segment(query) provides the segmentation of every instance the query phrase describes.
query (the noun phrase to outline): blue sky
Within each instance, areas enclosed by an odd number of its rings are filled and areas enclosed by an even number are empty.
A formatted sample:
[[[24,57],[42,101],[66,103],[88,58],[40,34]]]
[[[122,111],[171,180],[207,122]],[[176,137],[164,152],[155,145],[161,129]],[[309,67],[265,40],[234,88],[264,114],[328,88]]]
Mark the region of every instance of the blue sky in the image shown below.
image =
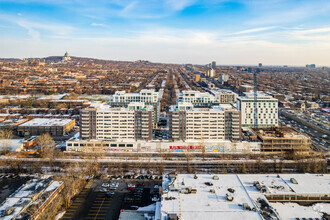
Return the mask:
[[[145,59],[157,62],[203,64],[215,60],[219,64],[255,64],[261,62],[267,65],[304,65],[308,63],[313,63],[330,66],[330,0],[238,0],[234,1],[214,0],[93,0],[0,0],[0,57],[41,57],[55,55],[62,55],[66,50],[70,55],[118,60],[130,60]]]

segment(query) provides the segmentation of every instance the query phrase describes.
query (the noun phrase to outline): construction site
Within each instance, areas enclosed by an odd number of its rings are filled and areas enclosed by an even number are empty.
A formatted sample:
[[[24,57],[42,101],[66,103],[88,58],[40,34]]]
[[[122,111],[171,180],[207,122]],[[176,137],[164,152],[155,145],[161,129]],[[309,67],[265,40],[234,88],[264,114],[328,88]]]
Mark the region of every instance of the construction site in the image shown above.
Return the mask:
[[[302,134],[297,132],[291,128],[285,127],[273,127],[269,128],[265,128],[259,129],[252,128],[249,130],[253,133],[249,137],[251,141],[255,140],[261,142],[260,146],[260,150],[261,154],[265,154],[270,155],[272,154],[277,155],[284,155],[293,154],[302,155],[306,155],[310,154],[311,142],[310,138]]]

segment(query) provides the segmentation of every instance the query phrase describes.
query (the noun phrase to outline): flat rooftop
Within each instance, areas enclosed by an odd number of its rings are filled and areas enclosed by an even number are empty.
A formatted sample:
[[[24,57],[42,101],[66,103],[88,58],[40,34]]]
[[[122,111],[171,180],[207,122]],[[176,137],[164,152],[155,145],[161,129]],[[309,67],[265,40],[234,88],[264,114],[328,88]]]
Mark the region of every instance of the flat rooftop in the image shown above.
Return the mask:
[[[45,126],[63,126],[71,122],[73,120],[71,119],[52,119],[40,118],[36,118],[20,125],[18,126],[21,127],[28,127]]]
[[[288,139],[303,139],[307,138],[306,136],[290,128],[284,127],[286,128],[281,127],[277,127],[275,128],[262,128],[255,130],[254,128],[253,130],[260,138],[265,139],[271,139],[276,138],[281,139],[279,138]]]
[[[237,175],[218,175],[220,180],[213,180],[213,175],[203,174],[197,175],[199,179],[194,179],[194,174],[179,174],[171,187],[169,187],[169,192],[163,194],[161,211],[163,220],[168,213],[176,213],[179,217],[179,219],[200,219],[207,218],[208,220],[225,219],[252,219],[250,220],[262,219],[258,212],[245,210],[243,209],[242,204],[247,203],[251,208],[255,207],[253,203]],[[181,190],[187,187],[190,187],[197,190],[196,194],[188,194],[180,193]],[[231,202],[226,199],[226,193],[234,195],[234,200]],[[232,194],[227,190],[230,188],[236,191]],[[166,200],[165,197],[174,197],[174,200]],[[204,183],[211,182],[214,186],[209,186]],[[210,190],[214,190],[214,193],[211,193]],[[183,181],[185,185],[181,185]]]
[[[0,127],[11,126],[13,126],[17,124],[21,123],[27,119],[7,119],[7,120],[0,122]]]
[[[237,95],[236,93],[230,90],[224,89],[213,89],[209,91],[214,95],[220,94],[224,94]]]
[[[194,174],[179,174],[171,178],[165,175],[163,179],[163,186],[164,194],[162,195],[161,210],[162,220],[166,219],[167,214],[176,214],[181,219],[206,219],[210,220],[217,219],[263,219],[260,213],[263,209],[260,201],[262,200],[270,206],[273,211],[271,214],[275,219],[292,219],[308,217],[309,218],[320,218],[325,213],[330,214],[330,204],[319,202],[309,206],[302,206],[297,203],[291,202],[269,202],[265,196],[269,194],[318,194],[326,194],[330,196],[330,174],[241,174],[197,174],[198,179],[194,179]],[[266,188],[268,192],[263,192],[258,189],[255,184],[256,181]],[[183,192],[186,188],[196,189],[196,193],[189,193],[187,194]],[[247,204],[252,210],[244,210],[243,203]],[[227,195],[232,196],[234,201],[227,200]],[[292,182],[292,177],[298,183],[296,184]],[[216,175],[220,180],[212,179]],[[205,184],[209,182],[213,184]]]

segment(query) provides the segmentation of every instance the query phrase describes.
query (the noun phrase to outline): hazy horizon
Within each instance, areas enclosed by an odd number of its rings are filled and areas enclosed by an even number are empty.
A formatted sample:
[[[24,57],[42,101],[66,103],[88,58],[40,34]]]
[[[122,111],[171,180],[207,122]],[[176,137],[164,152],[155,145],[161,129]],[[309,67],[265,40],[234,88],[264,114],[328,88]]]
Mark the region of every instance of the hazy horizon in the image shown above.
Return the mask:
[[[0,0],[0,57],[13,58],[44,57],[63,54],[67,51],[73,56],[112,60],[132,61],[141,59],[153,62],[183,64],[181,63],[205,64],[215,60],[218,64],[227,65],[257,65],[260,61],[264,65],[274,65],[303,66],[314,63],[318,66],[330,66],[330,2],[323,0],[311,1],[257,0],[249,1],[237,0],[233,1],[219,0],[185,0],[143,1],[113,0],[107,1],[103,0],[91,2],[86,0],[67,1],[61,0]]]

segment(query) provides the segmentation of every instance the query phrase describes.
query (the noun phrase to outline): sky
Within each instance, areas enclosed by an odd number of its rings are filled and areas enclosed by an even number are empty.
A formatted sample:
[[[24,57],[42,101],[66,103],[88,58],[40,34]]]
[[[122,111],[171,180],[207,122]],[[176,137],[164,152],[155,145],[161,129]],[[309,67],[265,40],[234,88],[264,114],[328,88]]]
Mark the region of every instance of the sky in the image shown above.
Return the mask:
[[[70,55],[75,56],[128,61],[141,60],[149,60],[153,62],[205,64],[214,61],[223,65],[255,65],[260,62],[266,65],[304,65],[313,63],[319,66],[330,66],[330,0],[324,0],[213,0],[37,0],[0,0],[0,58],[6,58],[13,57],[17,58],[59,56],[68,51]]]

